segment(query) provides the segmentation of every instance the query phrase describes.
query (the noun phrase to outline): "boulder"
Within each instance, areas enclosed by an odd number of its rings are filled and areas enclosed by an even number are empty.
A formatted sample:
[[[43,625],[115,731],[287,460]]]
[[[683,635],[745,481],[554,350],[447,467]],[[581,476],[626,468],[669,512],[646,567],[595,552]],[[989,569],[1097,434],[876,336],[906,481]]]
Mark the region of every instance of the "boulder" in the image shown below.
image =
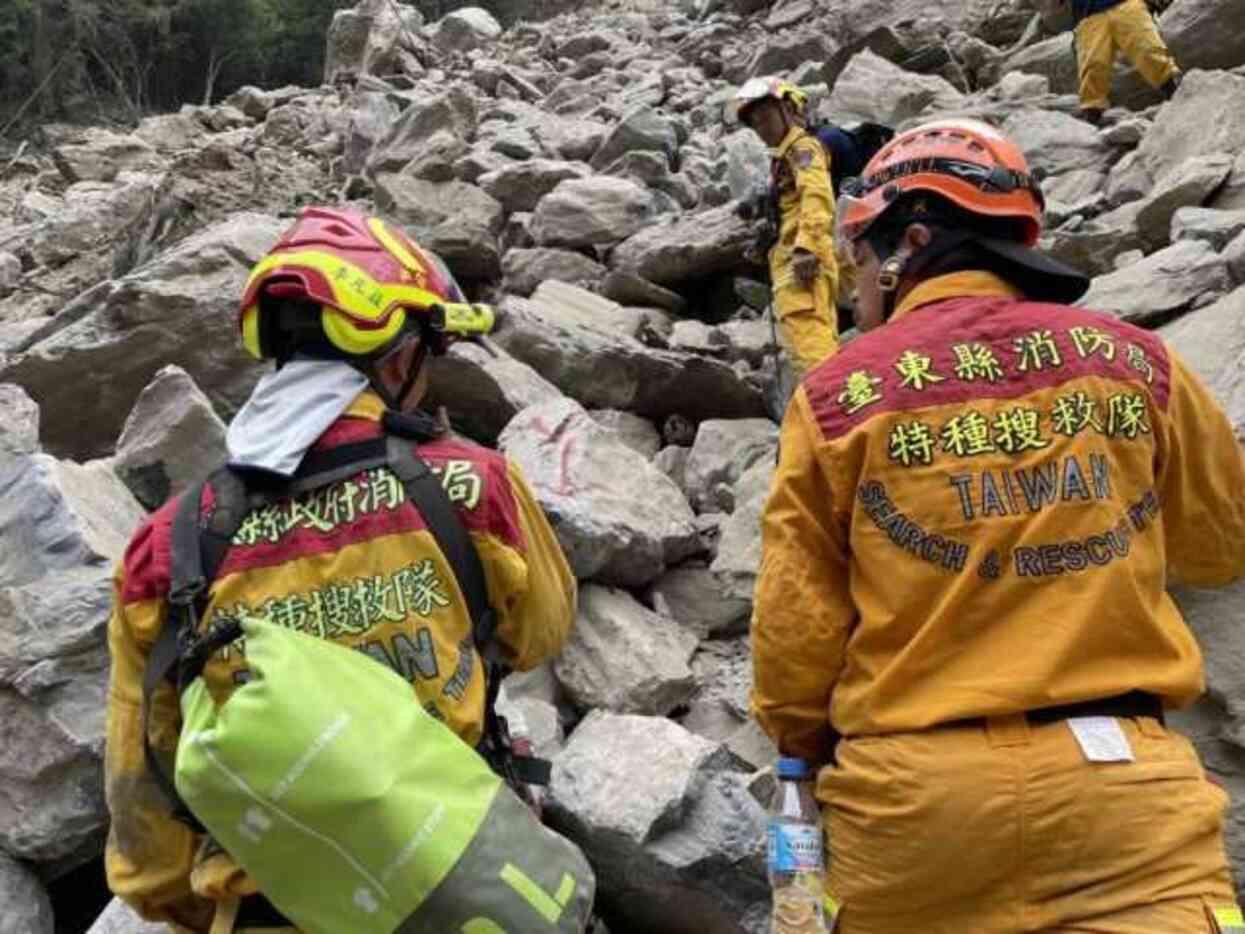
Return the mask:
[[[69,184],[87,181],[112,182],[124,171],[160,169],[163,164],[154,147],[135,134],[120,134],[101,129],[88,129],[83,141],[56,146],[52,152],[52,158],[58,170]]]
[[[1221,210],[1245,210],[1245,150],[1242,150],[1237,156],[1232,173],[1223,187],[1213,198],[1211,206]]]
[[[532,296],[532,303],[546,312],[552,318],[562,325],[579,325],[636,338],[642,337],[653,324],[653,319],[663,313],[635,308],[628,308],[581,287],[556,279],[546,279],[539,284]]]
[[[0,251],[0,298],[7,296],[17,287],[21,279],[23,271],[20,259],[12,253],[5,251]]]
[[[360,174],[365,170],[378,143],[389,136],[395,124],[399,121],[401,110],[388,93],[369,91],[357,91],[351,100],[341,169],[344,174]],[[401,162],[401,155],[397,155],[395,162]]]
[[[167,934],[168,929],[167,925],[147,923],[140,917],[124,902],[118,898],[114,898],[86,934]]]
[[[746,634],[732,638],[713,639],[702,643],[692,662],[699,686],[696,703],[721,705],[741,722],[749,717],[752,665],[749,641]]]
[[[685,477],[686,465],[690,452],[690,447],[675,445],[669,445],[662,448],[653,459],[654,466],[671,478],[681,490],[685,484]]]
[[[599,425],[574,401],[562,399],[533,406],[520,412],[501,434],[498,446],[522,468],[552,523],[577,577],[622,586],[641,586],[659,577],[666,566],[692,554],[699,546],[692,512],[682,494],[669,478],[623,442],[616,433]]]
[[[1218,153],[1240,153],[1245,147],[1245,112],[1238,105],[1245,91],[1245,75],[1194,70],[1186,74],[1180,88],[1172,100],[1164,105],[1139,147],[1139,159],[1153,178],[1159,178],[1196,156]]]
[[[36,875],[23,864],[0,852],[0,934],[54,934],[55,928],[52,906],[47,893]]]
[[[650,461],[655,457],[661,446],[661,437],[652,422],[634,414],[617,410],[597,409],[589,413],[596,422],[606,428],[615,431],[626,445]]]
[[[1025,152],[1031,168],[1053,175],[1074,170],[1104,170],[1108,167],[1110,153],[1095,127],[1070,115],[1055,111],[1027,109],[1015,112],[1004,123],[1001,130]]]
[[[524,162],[515,163],[481,175],[475,182],[502,205],[506,213],[533,211],[544,196],[555,189],[560,183],[569,179],[581,179],[590,175],[591,171],[582,163],[543,159],[531,159]]]
[[[0,716],[5,738],[0,750],[0,850],[37,863],[68,866],[94,855],[108,822],[100,773],[103,748],[108,662],[105,633],[112,597],[111,570],[145,513],[105,462],[79,465],[41,454],[0,457]]]
[[[1116,268],[1115,258],[1132,250],[1140,250],[1141,241],[1136,219],[1141,206],[1141,202],[1130,202],[1099,216],[1090,222],[1056,230],[1043,239],[1043,245],[1055,257],[1090,275],[1107,274]]]
[[[431,30],[431,40],[440,53],[467,52],[492,43],[501,35],[502,28],[492,14],[480,7],[466,7],[447,14]]]
[[[741,128],[727,135],[722,141],[721,145],[726,161],[726,180],[732,200],[744,200],[759,194],[763,195],[768,192],[771,160],[768,149],[755,132],[748,128]]]
[[[736,481],[734,489],[735,510],[723,524],[716,557],[710,568],[721,582],[724,596],[751,602],[761,558],[761,518],[769,491],[770,481],[775,465],[769,459],[761,458]]]
[[[446,406],[455,429],[484,444],[494,444],[507,423],[518,413],[527,407],[563,398],[561,392],[533,369],[490,342],[488,346],[461,342],[455,344],[445,356],[432,359],[427,404],[433,411],[439,406]]]
[[[341,76],[387,75],[399,69],[403,50],[409,50],[423,24],[423,16],[416,7],[387,0],[363,0],[351,9],[337,10],[328,29],[323,82],[331,86]]]
[[[174,364],[161,369],[140,395],[125,423],[117,443],[113,465],[118,475],[145,507],[155,509],[171,496],[182,491],[226,460],[225,425],[213,410],[211,403],[186,371]]]
[[[618,307],[619,319],[612,322],[587,316],[572,303],[510,298],[501,303],[504,318],[493,338],[510,353],[534,368],[563,392],[592,408],[623,409],[657,421],[675,413],[694,419],[752,417],[765,413],[760,391],[746,383],[736,371],[723,362],[685,354],[650,349],[629,334],[620,322],[634,322],[635,318]],[[571,288],[551,281],[541,286],[565,292]]]
[[[1163,327],[1159,332],[1172,349],[1176,351],[1205,382],[1226,409],[1239,437],[1245,440],[1245,386],[1240,375],[1245,368],[1245,289],[1239,289],[1210,306],[1199,310]]]
[[[10,454],[30,454],[39,451],[39,430],[40,412],[38,406],[19,385],[0,383],[0,458]]]
[[[368,169],[374,175],[406,170],[408,174],[419,175],[429,164],[452,163],[466,154],[477,131],[479,119],[475,100],[464,88],[455,85],[444,91],[417,101],[406,109],[377,144],[368,162]],[[437,178],[439,182],[449,178]]]
[[[745,264],[745,250],[753,242],[754,232],[750,223],[737,216],[733,205],[724,205],[709,210],[685,214],[672,219],[646,225],[616,248],[611,256],[611,266],[667,288],[675,288],[735,270]]]
[[[404,174],[384,173],[376,179],[376,205],[400,224],[410,228],[411,235],[422,245],[436,252],[446,263],[454,275],[470,281],[496,279],[501,273],[501,260],[498,241],[503,222],[503,209],[497,201],[475,186],[455,181],[435,183]]]
[[[553,668],[568,698],[581,709],[607,709],[617,713],[664,715],[686,701],[697,689],[689,663],[698,641],[696,635],[649,610],[624,591],[586,583],[580,590],[578,612],[575,626]]]
[[[1190,309],[1208,304],[1230,291],[1232,284],[1225,261],[1205,242],[1185,240],[1181,241],[1126,268],[1094,279],[1089,291],[1078,303],[1085,307],[1107,312],[1134,323],[1153,326]]]
[[[645,227],[655,214],[652,198],[642,187],[628,180],[606,176],[566,180],[540,200],[535,209],[531,232],[541,246],[583,247],[618,243]]]
[[[1186,69],[1233,69],[1245,64],[1245,39],[1236,28],[1225,28],[1229,24],[1237,24],[1245,10],[1239,0],[1183,0],[1168,7],[1159,22],[1159,27],[1175,59]]]
[[[812,28],[807,30],[780,32],[766,38],[749,61],[746,71],[747,77],[783,74],[796,68],[806,62],[824,62],[833,57],[839,46],[823,30]]]
[[[0,381],[20,383],[39,403],[44,416],[43,443],[50,452],[84,458],[110,449],[135,401],[159,368],[173,361],[184,368],[226,418],[244,402],[262,371],[229,330],[249,270],[272,246],[288,223],[267,215],[244,213],[232,216],[188,238],[125,277],[92,289],[72,310],[68,307],[32,338],[30,345],[0,366]]]
[[[749,601],[725,595],[718,579],[707,567],[686,566],[672,569],[655,582],[649,594],[650,602],[660,615],[674,620],[702,639],[727,635],[735,635],[747,630],[751,605]],[[687,451],[682,448],[673,448],[677,451]]]
[[[1226,717],[1222,736],[1239,749],[1245,750],[1245,665],[1242,642],[1228,621],[1239,619],[1245,610],[1245,583],[1238,582],[1226,588],[1214,590],[1184,587],[1174,590],[1173,594],[1187,622],[1197,636],[1205,661],[1207,688],[1210,697],[1223,707]]]
[[[1245,285],[1245,232],[1235,238],[1224,251],[1223,257],[1234,282],[1238,285]]]
[[[712,511],[712,507],[719,505],[716,494],[719,484],[733,488],[742,475],[755,463],[763,460],[772,467],[775,463],[778,440],[778,427],[767,418],[728,420],[708,420],[700,424],[685,470],[685,491],[694,508],[700,511]]]
[[[1158,249],[1170,243],[1172,219],[1179,208],[1202,206],[1227,179],[1232,169],[1234,156],[1222,153],[1194,157],[1174,168],[1158,180],[1150,197],[1146,198],[1139,210],[1137,221],[1143,244],[1149,250]]]
[[[482,139],[487,133],[494,134],[503,128],[520,129],[531,138],[542,154],[550,158],[587,162],[598,149],[608,133],[608,126],[597,120],[551,113],[525,101],[508,100],[498,102],[482,115],[482,123],[480,131]]]
[[[678,140],[673,123],[667,118],[652,108],[644,107],[626,114],[592,157],[591,165],[599,171],[609,166],[617,159],[625,154],[633,152],[654,152],[663,156],[668,166],[673,165],[678,147]]]
[[[934,75],[916,75],[866,49],[851,59],[840,75],[827,102],[822,105],[820,112],[841,122],[856,120],[872,121],[894,126],[929,111],[946,111],[959,109],[965,105],[965,96],[944,79]]]
[[[600,283],[600,291],[603,296],[625,305],[656,307],[677,315],[685,313],[687,306],[686,300],[679,294],[652,283],[635,274],[623,270],[615,269],[609,271]]]
[[[605,275],[605,267],[581,253],[570,250],[539,247],[530,249],[512,249],[504,255],[502,262],[503,288],[506,292],[527,297],[546,280],[555,280],[569,284],[590,287],[597,285]]]
[[[200,142],[205,134],[205,129],[202,123],[189,114],[182,112],[156,115],[142,119],[133,134],[154,148],[158,153],[167,154],[190,148]]]
[[[768,899],[763,850],[765,812],[749,793],[742,775],[722,770],[728,758],[721,747],[666,719],[594,711],[582,722],[555,761],[548,808],[551,824],[582,846],[599,876],[598,904],[614,930],[647,931],[657,934],[743,934],[766,915]]]
[[[1198,207],[1180,207],[1173,216],[1171,223],[1171,241],[1201,240],[1211,244],[1216,250],[1222,250],[1245,230],[1245,210],[1228,211]]]

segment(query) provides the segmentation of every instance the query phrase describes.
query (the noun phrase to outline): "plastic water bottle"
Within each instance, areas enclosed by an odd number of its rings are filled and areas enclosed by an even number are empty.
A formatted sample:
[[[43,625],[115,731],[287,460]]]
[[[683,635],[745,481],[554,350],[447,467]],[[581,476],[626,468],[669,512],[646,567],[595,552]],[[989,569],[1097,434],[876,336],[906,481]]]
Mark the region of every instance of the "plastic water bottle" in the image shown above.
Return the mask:
[[[822,830],[819,813],[811,786],[811,771],[804,759],[784,757],[779,760],[777,769],[778,785],[772,805],[768,829],[768,867],[773,903],[771,934],[825,934],[827,926],[823,910],[825,871]]]

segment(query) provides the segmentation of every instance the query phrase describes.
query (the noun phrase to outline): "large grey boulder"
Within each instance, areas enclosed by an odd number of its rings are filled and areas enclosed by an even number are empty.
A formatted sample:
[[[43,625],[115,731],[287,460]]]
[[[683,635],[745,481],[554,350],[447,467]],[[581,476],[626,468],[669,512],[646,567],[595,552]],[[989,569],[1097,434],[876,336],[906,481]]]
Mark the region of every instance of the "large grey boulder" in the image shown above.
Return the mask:
[[[117,442],[113,465],[117,473],[144,506],[152,510],[205,475],[226,460],[225,424],[216,414],[209,400],[186,371],[173,364],[161,369],[141,394],[127,419]]]
[[[245,352],[230,328],[249,270],[272,246],[288,223],[267,215],[242,212],[189,237],[124,278],[94,288],[72,310],[66,309],[33,337],[29,347],[0,365],[0,381],[20,383],[39,403],[44,417],[42,430],[44,445],[51,452],[83,458],[109,450],[139,394],[159,368],[173,361],[185,369],[223,415],[230,415],[245,401],[263,369]]]
[[[484,174],[478,178],[477,184],[504,206],[507,214],[523,211],[533,211],[541,199],[565,180],[588,177],[592,171],[582,163],[538,158],[512,164]]]
[[[21,387],[13,384],[0,384],[0,457],[9,454],[29,454],[39,450],[39,428],[40,414],[38,406]]]
[[[1245,37],[1234,26],[1240,22],[1245,9],[1240,0],[1182,0],[1171,5],[1160,19],[1159,27],[1175,59],[1184,69],[1233,69],[1245,64]]]
[[[732,200],[742,200],[759,193],[764,194],[768,191],[771,159],[767,148],[755,132],[745,127],[733,131],[723,139],[721,145],[726,161],[726,180]]]
[[[732,203],[700,212],[682,214],[672,219],[646,225],[614,250],[610,261],[613,268],[633,273],[660,286],[672,288],[732,271],[744,265],[746,249],[753,243],[754,231],[750,223],[738,217]]]
[[[599,284],[606,272],[605,267],[581,253],[570,250],[544,247],[527,249],[511,249],[504,255],[502,262],[503,287],[506,292],[522,296],[529,296],[546,280],[555,280],[573,285],[591,287]]]
[[[86,934],[167,934],[168,930],[167,925],[153,924],[145,921],[140,917],[124,902],[114,897]]]
[[[598,425],[584,409],[571,400],[561,399],[529,407],[517,415],[499,437],[499,447],[523,469],[542,507],[549,517],[577,577],[620,586],[639,587],[657,578],[667,566],[693,553],[699,545],[691,508],[670,479],[608,429]]]
[[[1185,316],[1162,328],[1159,332],[1173,350],[1180,354],[1206,383],[1227,411],[1239,436],[1245,441],[1245,381],[1241,378],[1245,369],[1245,289],[1239,289],[1212,305]]]
[[[541,246],[582,247],[613,244],[625,239],[647,225],[655,215],[652,196],[643,188],[629,180],[608,176],[565,180],[537,203],[532,223],[532,234]]]
[[[1085,307],[1108,312],[1133,323],[1155,325],[1183,311],[1209,304],[1232,289],[1232,282],[1225,262],[1208,243],[1186,239],[1115,272],[1094,279],[1089,290],[1078,303]]]
[[[107,824],[101,777],[108,663],[105,632],[112,595],[111,570],[145,513],[105,462],[80,465],[35,454],[0,457],[0,718],[5,738],[0,748],[0,850],[37,863],[68,866],[95,853]]]
[[[736,634],[747,629],[751,605],[749,601],[725,594],[717,577],[707,567],[685,566],[670,570],[652,585],[649,598],[658,613],[676,621],[701,638]]]
[[[324,83],[332,85],[339,76],[387,75],[412,62],[410,56],[423,23],[423,16],[417,7],[388,0],[362,0],[354,8],[339,10],[334,14],[327,35],[324,75]]]
[[[1222,735],[1238,748],[1245,750],[1245,662],[1242,658],[1243,644],[1231,621],[1240,619],[1245,609],[1245,583],[1239,582],[1229,587],[1215,590],[1184,587],[1175,590],[1173,594],[1186,620],[1196,635],[1203,652],[1209,696],[1223,706],[1226,717]]]
[[[964,106],[965,96],[944,79],[935,75],[919,75],[909,72],[866,49],[854,57],[840,75],[827,102],[822,105],[821,112],[841,121],[864,120],[894,126],[929,111],[952,111]]]
[[[447,354],[431,361],[427,405],[433,409],[445,405],[454,428],[482,443],[493,444],[512,418],[525,408],[562,398],[562,393],[533,369],[495,345],[484,346],[462,342],[454,344]]]
[[[539,153],[549,158],[587,162],[598,149],[610,130],[607,125],[598,120],[581,117],[551,113],[533,104],[518,100],[498,101],[483,114],[480,132],[480,139],[495,137],[500,133],[521,129],[538,147]]]
[[[387,92],[358,90],[351,99],[344,137],[341,170],[345,175],[360,174],[365,170],[377,145],[389,135],[402,112],[398,105]],[[410,164],[398,158],[392,161],[400,165]]]
[[[617,306],[619,316],[612,321],[587,316],[578,302],[542,300],[539,295],[531,300],[509,297],[502,304],[503,320],[493,339],[515,357],[527,363],[567,395],[592,408],[624,409],[657,421],[675,413],[694,419],[753,417],[764,414],[762,395],[726,363],[698,356],[650,349],[625,330],[622,322],[633,323],[636,317]],[[548,281],[540,287],[566,293],[571,287]]]
[[[386,173],[376,178],[376,202],[378,208],[406,227],[420,244],[436,252],[446,263],[455,276],[468,280],[488,280],[497,278],[502,270],[498,240],[504,218],[503,209],[497,201],[476,186],[454,181],[435,183],[404,174]]]
[[[652,152],[660,154],[665,159],[667,166],[673,164],[678,146],[678,140],[674,125],[670,120],[653,109],[645,107],[626,114],[602,144],[591,160],[592,167],[599,171],[608,167],[618,158],[630,152]]]
[[[568,698],[580,708],[603,708],[619,713],[664,715],[686,701],[697,689],[689,663],[698,641],[694,634],[643,606],[625,591],[587,584],[580,589],[576,625],[553,668]]]
[[[834,40],[820,29],[811,29],[804,31],[779,32],[766,38],[747,64],[746,73],[748,77],[785,73],[807,62],[824,62],[832,58],[839,47]]]
[[[427,176],[428,165],[451,164],[466,153],[476,133],[479,119],[475,99],[460,86],[455,85],[444,91],[418,101],[407,108],[376,145],[368,164],[369,171],[374,174],[403,171],[415,176]],[[447,177],[435,175],[431,180],[448,181]]]
[[[769,490],[770,481],[775,465],[763,457],[744,473],[736,483],[734,491],[735,507],[733,512],[723,524],[716,557],[710,568],[722,583],[722,595],[751,602],[761,558],[761,518]]]
[[[1026,109],[1013,113],[1004,123],[1002,129],[1025,153],[1031,167],[1053,175],[1072,170],[1106,169],[1110,156],[1108,148],[1103,142],[1097,129],[1085,122],[1067,114],[1057,111]]]
[[[53,934],[55,927],[51,902],[38,877],[28,868],[0,851],[0,934]]]
[[[88,129],[81,142],[64,144],[53,149],[52,156],[57,169],[69,184],[85,181],[112,182],[124,171],[161,169],[164,163],[152,145],[135,134],[120,134],[101,129]]]
[[[598,873],[601,908],[626,926],[624,930],[671,934],[745,934],[763,917],[768,903],[763,851],[765,812],[748,792],[742,775],[723,770],[728,758],[721,747],[666,719],[594,711],[581,723],[555,761],[548,808],[552,824],[582,846]]]
[[[694,508],[703,511],[720,504],[717,495],[719,484],[733,488],[736,482],[754,463],[765,460],[773,466],[778,442],[778,426],[768,419],[715,420],[704,421],[700,425],[685,468],[685,490]]]
[[[1174,98],[1162,108],[1139,148],[1139,157],[1152,178],[1160,178],[1193,157],[1215,153],[1240,153],[1245,146],[1245,112],[1238,105],[1245,92],[1245,76],[1230,73],[1198,71],[1187,73]]]
[[[1144,200],[1137,217],[1138,226],[1144,246],[1152,251],[1170,243],[1172,218],[1180,208],[1202,206],[1221,187],[1232,171],[1234,156],[1225,152],[1194,157],[1174,168],[1158,180],[1151,195]]]
[[[628,446],[647,459],[652,460],[661,448],[661,436],[651,421],[628,412],[609,409],[590,410],[590,414],[597,423],[616,432],[621,440]]]
[[[480,7],[466,7],[447,14],[430,30],[432,42],[440,52],[465,52],[480,48],[496,40],[501,34],[502,28],[492,14]]]
[[[1211,244],[1216,250],[1222,250],[1245,230],[1245,210],[1230,211],[1198,207],[1182,207],[1177,210],[1171,220],[1171,241],[1188,240],[1202,240]]]
[[[600,291],[603,296],[625,305],[660,308],[675,315],[680,315],[686,312],[687,302],[681,295],[648,281],[633,273],[623,270],[614,269],[609,271],[600,284]]]
[[[1116,268],[1116,257],[1133,250],[1140,250],[1142,245],[1137,219],[1142,205],[1140,201],[1132,201],[1099,216],[1093,220],[1070,228],[1059,228],[1043,239],[1043,246],[1054,256],[1091,276],[1109,273]]]

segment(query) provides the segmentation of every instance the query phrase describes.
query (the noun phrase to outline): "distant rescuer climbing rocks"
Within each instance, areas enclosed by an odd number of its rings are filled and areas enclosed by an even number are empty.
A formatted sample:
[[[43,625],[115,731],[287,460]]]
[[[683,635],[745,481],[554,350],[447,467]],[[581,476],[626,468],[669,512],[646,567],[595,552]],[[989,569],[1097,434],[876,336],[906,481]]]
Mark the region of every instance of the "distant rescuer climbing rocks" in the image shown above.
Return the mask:
[[[1245,576],[1245,457],[1225,414],[1181,359],[1152,333],[1070,304],[1086,290],[1087,279],[1036,251],[1045,201],[1019,149],[985,123],[950,119],[903,132],[870,162],[862,179],[845,185],[837,216],[860,273],[858,324],[865,334],[803,380],[785,416],[777,470],[763,519],[763,554],[752,626],[755,715],[783,753],[821,764],[817,790],[833,852],[827,889],[839,907],[839,934],[1083,932],[1130,934],[1244,931],[1223,846],[1226,794],[1208,780],[1189,741],[1164,727],[1164,708],[1193,704],[1205,688],[1200,650],[1165,588],[1168,579],[1206,588]]]
[[[1170,99],[1180,84],[1181,73],[1159,31],[1145,0],[1060,0],[1061,5],[1070,4],[1076,21],[1075,42],[1079,73],[1082,115],[1089,123],[1099,124],[1109,104],[1111,81],[1117,52],[1121,51],[1147,82]]]
[[[777,240],[770,249],[768,258],[773,296],[773,310],[799,373],[806,372],[838,349],[836,302],[839,276],[832,237],[834,199],[825,149],[804,127],[805,95],[797,87],[776,78],[757,78],[744,83],[730,105],[735,116],[754,130],[772,151],[770,200],[776,205]]]
[[[471,310],[440,261],[384,222],[346,211],[308,208],[251,274],[236,324],[251,355],[276,361],[228,429],[230,466],[282,485],[313,461],[342,465],[330,484],[251,509],[227,544],[201,623],[243,607],[264,618],[363,651],[412,683],[411,697],[471,745],[486,737],[486,684],[465,595],[434,535],[435,524],[404,495],[404,485],[387,466],[353,471],[348,455],[371,441],[412,437],[391,427],[399,422],[428,429],[423,442],[401,440],[433,471],[478,553],[497,620],[495,650],[507,666],[528,669],[558,653],[574,622],[575,582],[556,538],[517,467],[495,452],[448,437],[415,410],[427,387],[427,360],[456,335],[446,307]],[[176,819],[144,757],[143,680],[149,655],[170,614],[171,527],[180,502],[171,500],[136,531],[117,574],[109,637],[112,658],[105,781],[112,822],[106,858],[109,887],[146,917],[187,933],[291,929],[244,870],[220,847]],[[149,735],[159,756],[174,750],[181,720],[174,688],[163,681],[155,691]],[[203,675],[213,691],[227,697],[245,677],[246,657],[236,652],[212,656]],[[206,523],[222,500],[214,481],[201,498]]]

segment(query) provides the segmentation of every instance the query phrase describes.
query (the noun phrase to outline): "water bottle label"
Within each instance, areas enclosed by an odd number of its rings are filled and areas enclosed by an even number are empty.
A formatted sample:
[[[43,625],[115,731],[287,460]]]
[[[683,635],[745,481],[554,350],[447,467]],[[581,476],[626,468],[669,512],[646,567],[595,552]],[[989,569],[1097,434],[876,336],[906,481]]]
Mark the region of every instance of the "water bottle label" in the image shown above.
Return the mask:
[[[824,869],[822,829],[817,826],[774,823],[768,829],[768,858],[770,872],[815,872]]]

